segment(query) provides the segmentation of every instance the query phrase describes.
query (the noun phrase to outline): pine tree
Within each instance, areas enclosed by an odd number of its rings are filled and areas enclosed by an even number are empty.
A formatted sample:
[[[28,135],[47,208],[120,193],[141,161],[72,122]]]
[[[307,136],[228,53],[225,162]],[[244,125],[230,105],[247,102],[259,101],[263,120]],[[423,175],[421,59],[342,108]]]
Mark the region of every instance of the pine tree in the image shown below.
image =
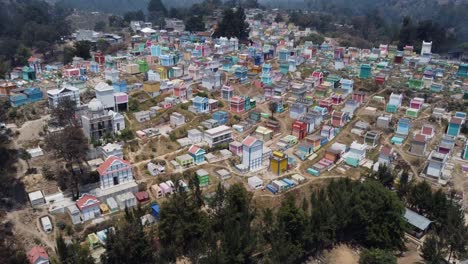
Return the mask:
[[[447,253],[446,249],[446,245],[444,243],[438,236],[434,235],[428,235],[425,240],[423,245],[421,249],[421,257],[429,264],[436,264],[443,263],[444,261],[444,257]]]
[[[252,261],[251,257],[256,245],[255,233],[252,229],[252,222],[254,218],[254,213],[251,209],[251,196],[241,184],[234,184],[226,193],[225,205],[223,215],[223,228],[220,233],[220,250],[224,256],[226,263],[249,263]]]
[[[165,262],[173,262],[178,258],[183,256],[188,257],[195,262],[201,255],[205,255],[206,251],[206,246],[208,242],[209,229],[208,214],[200,209],[199,202],[186,192],[177,192],[171,196],[168,200],[161,205],[161,213],[158,228],[158,233],[160,245],[160,258]]]
[[[106,242],[106,252],[102,255],[101,260],[103,264],[114,264],[112,263],[129,264],[135,263],[150,264],[155,263],[154,249],[152,245],[150,237],[145,233],[139,216],[137,211],[132,211],[126,210],[125,221],[120,225],[115,228],[115,232],[109,231]]]
[[[249,25],[246,21],[246,16],[243,7],[237,7],[235,12],[231,9],[227,9],[223,12],[223,16],[221,21],[218,26],[214,34],[215,37],[229,37],[227,38],[235,37],[241,40],[247,40],[249,36]]]
[[[297,207],[293,196],[288,196],[283,202],[277,214],[275,226],[273,232],[271,259],[278,263],[300,263],[305,255],[305,233],[307,226],[306,215],[303,210]]]

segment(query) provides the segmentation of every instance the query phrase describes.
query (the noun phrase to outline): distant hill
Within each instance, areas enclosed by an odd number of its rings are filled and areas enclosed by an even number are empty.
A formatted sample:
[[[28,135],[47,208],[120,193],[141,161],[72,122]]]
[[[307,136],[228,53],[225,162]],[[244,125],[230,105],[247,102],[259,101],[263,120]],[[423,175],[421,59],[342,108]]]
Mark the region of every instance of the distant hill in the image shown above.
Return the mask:
[[[336,17],[342,18],[342,21],[349,22],[346,18],[363,15],[371,13],[377,13],[389,23],[401,25],[403,17],[408,16],[414,21],[430,20],[437,23],[448,31],[453,32],[456,36],[457,40],[463,42],[468,42],[468,8],[468,0],[259,0],[259,3],[271,8],[294,9],[317,11],[329,13]]]
[[[146,11],[149,0],[78,0],[46,0],[49,2],[62,4],[67,7],[75,8],[87,11],[96,11],[101,12],[118,14],[122,14],[128,11],[133,11],[140,10]],[[163,0],[164,5],[168,8],[177,7],[190,7],[193,3],[203,2],[200,0],[178,0],[174,1],[168,0]]]

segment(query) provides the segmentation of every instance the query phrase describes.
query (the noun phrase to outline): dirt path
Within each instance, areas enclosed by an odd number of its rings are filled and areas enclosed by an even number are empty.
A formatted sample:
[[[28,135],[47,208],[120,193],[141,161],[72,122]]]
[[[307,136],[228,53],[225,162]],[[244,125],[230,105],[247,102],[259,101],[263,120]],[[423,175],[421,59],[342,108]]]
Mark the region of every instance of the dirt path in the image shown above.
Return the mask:
[[[6,218],[14,224],[14,229],[15,233],[19,234],[24,237],[25,242],[31,243],[30,239],[34,240],[38,239],[40,241],[48,247],[54,250],[55,246],[55,242],[54,233],[53,231],[50,235],[45,234],[40,226],[38,215],[33,214],[32,219],[27,219],[23,214],[29,214],[31,209],[25,209],[23,210],[11,212],[6,215]]]
[[[359,256],[358,252],[357,252],[351,248],[345,245],[340,245],[325,254],[325,259],[326,263],[333,264],[358,264],[359,260]]]
[[[21,144],[27,141],[38,139],[42,137],[38,134],[43,131],[44,126],[46,122],[50,117],[50,115],[46,115],[44,116],[43,116],[39,119],[25,122],[21,127],[16,130],[20,132],[20,133],[17,139],[18,144]]]

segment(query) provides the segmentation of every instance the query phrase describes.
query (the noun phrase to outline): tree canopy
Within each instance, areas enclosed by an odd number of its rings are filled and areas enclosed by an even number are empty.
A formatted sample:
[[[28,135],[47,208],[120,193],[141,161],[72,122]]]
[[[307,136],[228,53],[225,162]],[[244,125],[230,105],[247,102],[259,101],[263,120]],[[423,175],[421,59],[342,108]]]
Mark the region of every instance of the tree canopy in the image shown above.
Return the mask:
[[[246,16],[243,7],[237,7],[235,11],[232,9],[227,9],[223,12],[223,16],[221,21],[218,25],[216,30],[214,34],[215,37],[229,37],[227,38],[235,37],[241,40],[247,40],[249,35],[249,25],[246,21]]]
[[[197,16],[193,15],[187,20],[185,24],[186,24],[185,30],[191,32],[204,31],[205,29],[205,24],[202,16]]]
[[[365,250],[361,253],[359,261],[359,264],[396,264],[397,262],[397,258],[391,253],[390,252],[379,249],[371,249],[369,250]]]

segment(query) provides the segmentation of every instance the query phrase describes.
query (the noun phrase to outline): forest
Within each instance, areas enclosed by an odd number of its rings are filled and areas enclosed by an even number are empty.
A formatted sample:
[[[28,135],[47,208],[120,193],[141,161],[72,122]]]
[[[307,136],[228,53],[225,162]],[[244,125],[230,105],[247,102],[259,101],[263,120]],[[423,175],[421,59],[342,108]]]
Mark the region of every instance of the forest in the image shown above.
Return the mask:
[[[69,25],[64,19],[70,14],[70,10],[65,9],[55,5],[50,5],[43,1],[37,0],[25,0],[23,1],[9,1],[1,2],[0,15],[0,78],[4,77],[8,69],[15,66],[22,66],[26,64],[27,60],[32,54],[31,50],[34,49],[46,57],[54,53],[56,43],[61,41],[62,37],[69,35],[70,31]]]
[[[398,255],[405,251],[405,232],[409,227],[403,216],[407,207],[433,220],[433,227],[421,251],[423,259],[428,263],[442,263],[444,257],[462,257],[466,255],[467,235],[463,211],[453,198],[440,190],[433,192],[427,182],[409,182],[407,173],[402,174],[400,184],[393,186],[394,173],[386,167],[381,167],[378,172],[369,174],[364,181],[354,181],[345,178],[330,181],[323,188],[315,189],[310,197],[298,201],[292,193],[286,194],[279,208],[259,208],[254,205],[252,194],[240,183],[225,187],[219,184],[215,193],[208,198],[201,191],[193,174],[189,172],[173,176],[175,182],[182,177],[189,180],[189,192],[181,189],[160,205],[161,211],[157,226],[143,226],[139,218],[148,212],[147,207],[127,210],[122,220],[110,223],[115,228],[115,232],[110,233],[105,247],[106,251],[102,257],[102,263],[172,263],[183,258],[194,263],[302,263],[342,243],[361,250],[360,263],[367,264],[375,263],[396,264]],[[61,263],[76,263],[72,259],[81,258],[86,259],[88,252],[77,250],[76,244],[65,246],[60,236],[57,240],[57,250]]]

